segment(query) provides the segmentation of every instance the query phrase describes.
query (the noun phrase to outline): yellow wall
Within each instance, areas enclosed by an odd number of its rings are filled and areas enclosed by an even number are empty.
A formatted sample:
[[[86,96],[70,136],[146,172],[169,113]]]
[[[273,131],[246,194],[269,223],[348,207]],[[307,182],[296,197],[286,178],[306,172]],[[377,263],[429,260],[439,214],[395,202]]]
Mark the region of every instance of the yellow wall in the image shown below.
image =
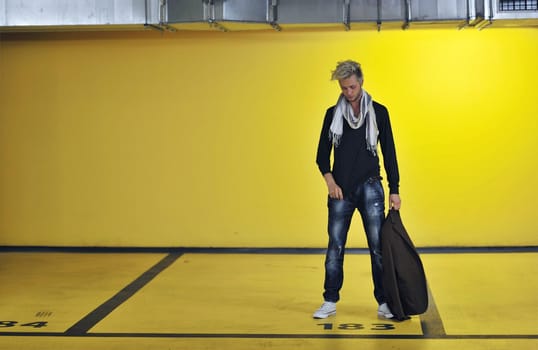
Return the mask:
[[[349,58],[361,61],[365,74],[365,88],[390,110],[400,164],[403,220],[417,246],[538,245],[536,211],[538,159],[538,88],[538,29],[491,29],[484,30],[332,31],[237,32],[1,34],[0,45],[0,245],[119,246],[324,247],[326,243],[326,189],[315,163],[315,153],[324,110],[338,98],[338,86],[328,79],[336,61]],[[358,215],[353,225],[350,246],[366,246]]]

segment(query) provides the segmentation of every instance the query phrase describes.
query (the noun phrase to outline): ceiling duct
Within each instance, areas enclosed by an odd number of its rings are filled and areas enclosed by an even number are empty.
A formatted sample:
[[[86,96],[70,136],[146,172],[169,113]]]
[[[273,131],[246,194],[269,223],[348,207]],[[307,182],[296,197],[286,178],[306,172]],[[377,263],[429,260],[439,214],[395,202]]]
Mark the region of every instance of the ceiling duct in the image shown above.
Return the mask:
[[[325,28],[332,27],[345,30],[362,29],[373,29],[441,27],[461,28],[469,25],[481,29],[491,25],[536,26],[538,22],[538,11],[535,0],[348,0],[0,0],[0,32],[16,31],[87,30],[144,30],[150,28],[162,30],[218,30],[225,31],[273,29],[279,30],[295,28]],[[528,4],[532,7],[521,10],[522,4]]]
[[[169,26],[176,29],[199,30],[216,29],[224,31],[233,30],[245,30],[270,29],[274,23],[273,12],[276,8],[276,0],[167,0],[167,18]]]
[[[270,26],[278,30],[296,28],[326,28],[331,27],[349,29],[373,29],[443,27],[455,28],[472,27],[483,27],[484,23],[491,24],[496,20],[501,24],[517,26],[535,26],[538,13],[538,9],[533,8],[522,11],[502,11],[503,3],[523,3],[533,3],[535,7],[536,0],[366,0],[167,0],[168,24],[173,27],[184,29],[208,29],[231,30],[266,29]]]
[[[350,0],[279,0],[277,10],[277,23],[284,29],[300,27],[300,28],[309,27],[338,27],[350,29]]]
[[[369,0],[365,1],[361,0],[352,0],[350,5],[350,21],[353,29],[357,28],[362,29],[375,28],[378,30],[396,28],[401,28],[406,18],[406,12],[405,1],[399,0]]]
[[[460,26],[468,23],[470,10],[468,6],[469,0],[444,1],[420,0],[238,0],[168,0],[168,24],[173,27],[181,29],[203,29],[214,28],[222,30],[249,29],[266,29],[270,25],[277,29],[306,28],[327,28],[331,27],[349,29],[399,28],[404,27],[409,23]]]
[[[142,30],[151,25],[159,26],[162,10],[161,0],[34,0],[0,0],[0,31],[53,31],[64,30],[68,31],[87,30]]]
[[[468,0],[435,1],[427,0],[406,0],[406,27],[417,26],[448,27],[462,27],[468,24],[469,15]]]

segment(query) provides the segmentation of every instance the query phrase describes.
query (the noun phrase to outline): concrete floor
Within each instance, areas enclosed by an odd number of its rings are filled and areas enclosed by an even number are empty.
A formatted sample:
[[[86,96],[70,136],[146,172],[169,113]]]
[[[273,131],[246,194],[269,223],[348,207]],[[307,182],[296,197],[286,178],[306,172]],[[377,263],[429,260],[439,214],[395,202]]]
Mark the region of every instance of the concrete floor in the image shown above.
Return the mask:
[[[336,315],[324,320],[313,320],[312,313],[322,303],[323,266],[324,256],[320,253],[277,253],[261,250],[256,252],[206,250],[202,251],[150,252],[94,252],[8,251],[0,252],[0,349],[192,349],[329,349],[334,350],[357,349],[538,349],[538,252],[441,252],[421,254],[429,283],[431,302],[427,312],[402,322],[378,319],[372,291],[369,256],[365,254],[347,254],[345,265],[345,281]]]

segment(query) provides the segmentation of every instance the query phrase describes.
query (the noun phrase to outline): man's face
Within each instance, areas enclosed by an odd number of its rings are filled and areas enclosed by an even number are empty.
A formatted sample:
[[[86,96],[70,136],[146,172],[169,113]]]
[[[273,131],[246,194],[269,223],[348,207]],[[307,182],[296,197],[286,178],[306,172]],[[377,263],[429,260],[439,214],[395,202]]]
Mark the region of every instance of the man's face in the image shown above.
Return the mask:
[[[359,100],[361,93],[361,85],[358,80],[356,75],[353,75],[348,78],[339,80],[339,84],[342,92],[346,99],[350,102],[356,102]]]

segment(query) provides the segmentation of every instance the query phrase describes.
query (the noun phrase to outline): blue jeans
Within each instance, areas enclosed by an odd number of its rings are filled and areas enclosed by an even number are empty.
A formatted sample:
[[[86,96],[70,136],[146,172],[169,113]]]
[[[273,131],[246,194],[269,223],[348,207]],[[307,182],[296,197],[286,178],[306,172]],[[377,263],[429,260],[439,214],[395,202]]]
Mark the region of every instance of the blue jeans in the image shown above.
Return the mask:
[[[328,231],[329,239],[325,263],[324,300],[334,302],[339,300],[339,292],[342,287],[344,278],[343,267],[346,240],[352,217],[355,209],[360,213],[367,239],[371,260],[372,275],[374,286],[374,297],[379,304],[384,303],[384,294],[382,282],[382,261],[380,235],[384,217],[384,191],[379,177],[372,177],[357,187],[355,191],[341,200],[328,198]]]

